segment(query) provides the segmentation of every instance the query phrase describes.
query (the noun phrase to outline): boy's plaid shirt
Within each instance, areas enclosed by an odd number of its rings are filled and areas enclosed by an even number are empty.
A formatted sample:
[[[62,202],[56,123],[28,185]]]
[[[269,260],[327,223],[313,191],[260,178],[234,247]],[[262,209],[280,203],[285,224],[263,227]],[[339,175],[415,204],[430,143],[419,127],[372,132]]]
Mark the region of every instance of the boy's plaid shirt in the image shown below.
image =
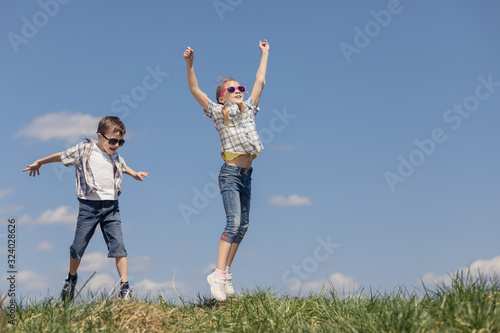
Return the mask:
[[[227,151],[239,154],[250,154],[252,155],[261,151],[263,147],[255,126],[255,117],[260,109],[255,104],[251,96],[244,104],[246,108],[240,115],[240,111],[237,105],[233,103],[225,103],[230,121],[229,128],[226,125],[222,111],[224,105],[216,104],[209,99],[208,110],[204,110],[204,115],[212,119],[220,137],[221,145],[221,154]]]
[[[90,165],[89,160],[95,140],[86,139],[87,141],[74,146],[61,153],[61,161],[66,166],[75,166],[76,180],[76,190],[78,198],[82,198],[91,194],[97,191],[97,189]],[[122,157],[118,155],[119,154],[115,152],[110,156],[114,163],[114,179],[115,189],[118,196],[121,192],[120,186],[123,178],[122,174],[126,169],[126,164]]]

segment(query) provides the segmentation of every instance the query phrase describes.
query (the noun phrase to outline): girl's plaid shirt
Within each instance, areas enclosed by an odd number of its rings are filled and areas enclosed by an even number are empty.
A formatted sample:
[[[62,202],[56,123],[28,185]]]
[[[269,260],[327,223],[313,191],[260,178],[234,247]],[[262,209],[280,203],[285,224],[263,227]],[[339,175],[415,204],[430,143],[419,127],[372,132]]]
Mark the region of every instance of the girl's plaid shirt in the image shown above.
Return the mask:
[[[221,154],[227,151],[239,154],[254,154],[259,152],[264,149],[255,126],[255,117],[260,109],[255,104],[251,96],[244,104],[246,108],[240,115],[240,111],[237,105],[233,103],[225,103],[230,121],[229,128],[226,126],[222,109],[223,105],[214,103],[209,99],[208,106],[208,110],[204,110],[204,115],[212,119],[220,137],[221,145]]]
[[[82,198],[96,192],[98,189],[95,184],[95,180],[90,165],[89,160],[95,140],[87,139],[87,141],[74,146],[61,153],[61,161],[66,166],[75,166],[76,180],[76,190],[78,198]],[[111,156],[111,158],[114,163],[114,185],[118,196],[121,192],[120,186],[123,178],[122,174],[126,169],[126,164],[122,157],[118,155],[115,151]]]

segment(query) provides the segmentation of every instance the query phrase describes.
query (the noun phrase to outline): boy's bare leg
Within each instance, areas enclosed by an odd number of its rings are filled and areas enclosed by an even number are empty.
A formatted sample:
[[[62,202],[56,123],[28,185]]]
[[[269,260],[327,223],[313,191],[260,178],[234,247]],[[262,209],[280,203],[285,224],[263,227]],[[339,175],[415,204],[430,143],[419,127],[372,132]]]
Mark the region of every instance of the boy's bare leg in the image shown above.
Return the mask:
[[[69,273],[74,276],[77,272],[77,270],[81,262],[74,259],[70,256],[70,269]]]
[[[120,279],[122,283],[127,282],[128,282],[128,272],[127,257],[116,257],[116,265]]]
[[[234,243],[232,243],[231,246],[229,254],[226,265],[227,266],[231,267],[232,262],[238,249],[239,245],[240,244]],[[225,271],[225,268],[224,269]]]

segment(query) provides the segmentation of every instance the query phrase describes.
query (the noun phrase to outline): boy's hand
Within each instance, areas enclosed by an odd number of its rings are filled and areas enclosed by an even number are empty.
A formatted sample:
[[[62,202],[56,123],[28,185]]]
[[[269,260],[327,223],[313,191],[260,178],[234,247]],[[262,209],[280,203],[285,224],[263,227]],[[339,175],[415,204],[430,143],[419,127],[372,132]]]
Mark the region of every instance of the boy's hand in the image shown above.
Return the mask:
[[[28,164],[26,169],[21,170],[24,172],[26,171],[30,171],[29,177],[30,176],[36,177],[34,176],[39,175],[40,175],[39,170],[39,169],[41,166],[42,165],[37,162],[34,163],[30,165]]]
[[[259,41],[259,47],[262,53],[266,52],[267,54],[269,51],[269,43],[266,41],[268,40],[264,40],[264,42]]]
[[[140,171],[142,172],[134,172],[136,173],[132,175],[133,178],[140,181],[143,181],[143,177],[145,177],[149,178],[149,173],[144,172]]]
[[[188,62],[191,61],[193,61],[194,57],[194,50],[193,50],[188,46],[183,55],[184,59]]]

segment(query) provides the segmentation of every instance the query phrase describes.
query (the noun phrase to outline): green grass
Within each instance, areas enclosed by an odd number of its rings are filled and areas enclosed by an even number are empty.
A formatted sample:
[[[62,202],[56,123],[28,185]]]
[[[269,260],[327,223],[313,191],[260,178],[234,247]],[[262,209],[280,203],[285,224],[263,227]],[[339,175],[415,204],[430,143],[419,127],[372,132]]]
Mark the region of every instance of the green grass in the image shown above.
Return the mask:
[[[20,304],[16,310],[17,322],[15,326],[9,324],[6,312],[0,313],[0,332],[201,332],[415,332],[500,332],[500,284],[497,279],[472,278],[462,274],[455,277],[451,284],[438,286],[432,290],[426,289],[422,292],[410,292],[401,287],[391,293],[365,292],[349,297],[340,297],[333,291],[299,297],[294,297],[277,293],[268,288],[259,288],[232,298],[222,303],[200,296],[197,300],[178,305],[171,301],[166,301],[160,296],[155,299],[138,299],[127,301],[107,298],[103,295],[95,296],[89,301],[77,300],[70,306],[62,306],[57,299],[47,299],[36,304]]]

